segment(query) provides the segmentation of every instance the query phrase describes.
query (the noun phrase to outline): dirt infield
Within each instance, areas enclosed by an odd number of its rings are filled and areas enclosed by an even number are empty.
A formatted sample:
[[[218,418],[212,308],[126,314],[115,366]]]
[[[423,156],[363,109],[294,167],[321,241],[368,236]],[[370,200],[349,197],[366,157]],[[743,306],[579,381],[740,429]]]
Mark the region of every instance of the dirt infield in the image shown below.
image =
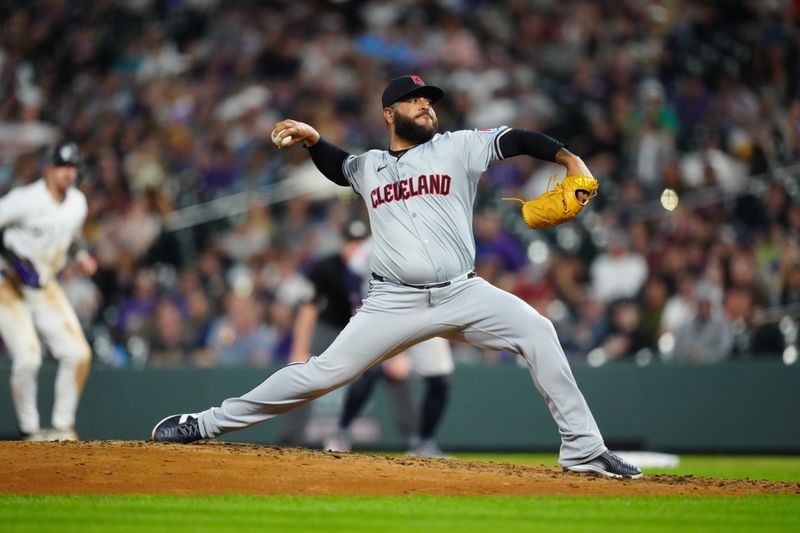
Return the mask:
[[[800,494],[800,483],[701,478],[689,476],[646,475],[640,480],[614,480],[565,472],[554,466],[533,466],[451,459],[431,459],[356,453],[348,454],[261,445],[208,442],[182,446],[137,441],[37,442],[8,442],[0,442],[0,493],[51,494],[125,494],[129,493],[214,494],[230,493],[320,495],[404,495],[411,494],[456,495],[728,495],[755,494]]]

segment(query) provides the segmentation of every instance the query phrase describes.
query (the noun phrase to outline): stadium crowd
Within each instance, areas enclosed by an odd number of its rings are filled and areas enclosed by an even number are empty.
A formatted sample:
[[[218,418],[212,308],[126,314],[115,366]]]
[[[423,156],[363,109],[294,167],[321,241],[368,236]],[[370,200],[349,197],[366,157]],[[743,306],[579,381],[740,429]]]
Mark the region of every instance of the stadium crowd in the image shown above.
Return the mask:
[[[210,0],[68,2],[45,0],[0,6],[0,193],[38,178],[42,150],[60,137],[77,140],[85,159],[80,186],[89,199],[88,244],[101,269],[89,280],[66,268],[62,284],[81,317],[99,362],[115,366],[266,365],[284,360],[290,349],[294,309],[306,290],[302,272],[310,260],[338,249],[339,226],[362,213],[359,202],[318,175],[303,148],[279,151],[270,143],[269,132],[278,118],[291,117],[313,124],[325,137],[355,153],[387,144],[379,97],[389,78],[413,71],[448,91],[437,109],[441,129],[523,127],[547,132],[582,156],[601,184],[599,197],[572,224],[533,233],[522,224],[515,204],[499,198],[540,195],[557,166],[519,157],[493,166],[481,180],[475,218],[478,273],[516,294],[554,321],[569,358],[594,364],[619,359],[705,363],[740,357],[796,358],[800,287],[800,1],[694,3],[687,0],[595,2],[571,0],[426,0],[225,2]],[[509,356],[456,347],[458,364],[509,362]],[[676,211],[664,211],[657,198],[669,186],[681,199]],[[211,202],[230,199],[228,215],[215,217]],[[183,224],[196,205],[209,216]]]

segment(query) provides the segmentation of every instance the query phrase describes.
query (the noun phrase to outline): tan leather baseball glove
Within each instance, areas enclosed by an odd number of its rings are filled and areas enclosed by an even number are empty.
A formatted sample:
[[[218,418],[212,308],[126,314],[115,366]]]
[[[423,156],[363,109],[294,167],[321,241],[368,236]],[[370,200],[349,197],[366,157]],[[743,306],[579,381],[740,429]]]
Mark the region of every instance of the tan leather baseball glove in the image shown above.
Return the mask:
[[[503,198],[503,200],[516,200],[522,204],[522,215],[527,225],[532,229],[547,228],[561,224],[574,218],[592,198],[596,196],[599,185],[596,179],[590,176],[567,176],[560,182],[553,176],[548,182],[548,190],[537,198],[526,201],[518,198]],[[551,190],[549,184],[554,181],[556,187]]]

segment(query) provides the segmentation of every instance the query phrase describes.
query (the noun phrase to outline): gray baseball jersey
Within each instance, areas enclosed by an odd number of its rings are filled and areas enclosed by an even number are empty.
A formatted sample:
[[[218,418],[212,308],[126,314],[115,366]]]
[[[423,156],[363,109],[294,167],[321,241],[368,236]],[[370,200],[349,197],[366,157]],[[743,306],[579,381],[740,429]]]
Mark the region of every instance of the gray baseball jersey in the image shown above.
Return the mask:
[[[489,130],[449,132],[435,135],[431,141],[417,146],[396,157],[383,150],[372,150],[359,156],[350,156],[343,165],[344,173],[353,188],[366,202],[375,243],[371,263],[372,271],[387,278],[413,284],[445,282],[473,269],[475,256],[475,246],[472,232],[473,206],[479,177],[490,165],[500,159],[498,140],[509,128],[504,127]]]
[[[602,455],[606,449],[594,419],[574,379],[552,323],[520,299],[469,273],[473,270],[475,250],[472,232],[472,212],[479,175],[502,157],[498,143],[508,128],[480,131],[460,131],[438,135],[396,157],[385,151],[375,150],[345,159],[342,167],[346,178],[367,203],[374,241],[371,269],[381,278],[373,281],[364,304],[325,352],[305,363],[289,365],[275,372],[252,391],[197,414],[201,434],[208,438],[261,423],[352,381],[365,370],[428,338],[439,337],[461,341],[486,349],[511,351],[523,357],[536,388],[540,391],[558,427],[562,442],[558,461],[563,467],[575,465]],[[406,285],[436,285],[420,288]]]

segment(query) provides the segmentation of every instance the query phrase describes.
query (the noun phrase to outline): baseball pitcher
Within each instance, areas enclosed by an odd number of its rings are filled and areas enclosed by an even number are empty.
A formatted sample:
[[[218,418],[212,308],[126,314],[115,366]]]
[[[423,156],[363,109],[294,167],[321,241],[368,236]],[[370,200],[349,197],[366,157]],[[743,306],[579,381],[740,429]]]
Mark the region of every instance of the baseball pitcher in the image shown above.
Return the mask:
[[[76,315],[58,283],[56,276],[66,263],[68,254],[72,253],[83,275],[91,275],[96,270],[96,262],[86,251],[75,249],[87,214],[87,202],[83,193],[73,186],[78,174],[79,152],[75,143],[65,142],[56,146],[49,157],[42,178],[28,185],[16,188],[0,199],[0,333],[11,360],[11,392],[20,430],[25,440],[76,440],[75,419],[79,400],[90,366],[91,351]],[[42,430],[37,403],[37,379],[42,360],[40,337],[58,364],[51,421],[52,429]]]
[[[477,277],[474,271],[475,246],[472,230],[473,208],[478,180],[490,165],[508,157],[526,155],[564,165],[568,178],[538,199],[523,203],[522,215],[531,227],[560,224],[575,216],[596,192],[597,183],[582,160],[555,140],[539,132],[501,127],[495,129],[437,133],[437,118],[433,105],[445,95],[441,89],[426,84],[418,75],[408,75],[393,79],[382,93],[383,115],[390,133],[390,148],[352,156],[324,139],[310,125],[287,119],[277,123],[272,137],[279,148],[304,143],[319,171],[337,184],[351,186],[366,202],[374,240],[371,262],[372,284],[362,307],[325,352],[306,363],[285,366],[251,391],[197,414],[172,415],[158,423],[151,434],[156,441],[185,442],[214,437],[266,421],[349,382],[365,370],[422,341],[437,336],[471,343],[477,347],[514,352],[525,359],[534,384],[543,396],[561,435],[559,462],[567,470],[638,479],[642,471],[608,451],[588,406],[577,386],[552,323],[525,302]]]

